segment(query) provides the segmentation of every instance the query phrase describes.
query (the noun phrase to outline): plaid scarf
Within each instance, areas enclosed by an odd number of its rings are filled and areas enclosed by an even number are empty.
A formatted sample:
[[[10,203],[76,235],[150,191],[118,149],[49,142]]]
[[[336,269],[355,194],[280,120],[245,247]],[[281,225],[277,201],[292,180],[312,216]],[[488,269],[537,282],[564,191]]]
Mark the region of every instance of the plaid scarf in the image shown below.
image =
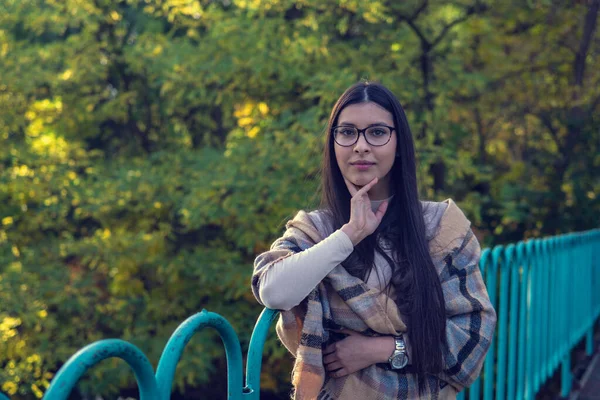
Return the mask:
[[[369,336],[396,335],[407,330],[395,302],[382,291],[369,287],[361,280],[349,274],[341,264],[335,267],[319,285],[300,304],[289,311],[282,311],[276,326],[277,335],[285,346],[296,357],[291,381],[294,387],[293,398],[297,400],[370,399],[453,399],[458,391],[471,384],[480,373],[486,353],[491,343],[496,321],[496,314],[490,302],[479,270],[480,246],[470,227],[470,222],[452,200],[447,199],[448,205],[437,227],[427,226],[437,233],[429,242],[430,252],[440,278],[445,301],[447,320],[446,324],[447,342],[443,353],[445,366],[443,374],[427,374],[425,392],[419,395],[416,374],[412,373],[410,365],[399,371],[390,370],[384,365],[376,364],[341,378],[333,378],[325,372],[322,351],[328,343],[342,339],[339,335],[328,330],[344,327]],[[252,282],[253,291],[257,300],[261,274],[277,261],[308,248],[326,237],[327,228],[301,210],[286,226],[286,234],[273,243],[270,250],[257,256]]]

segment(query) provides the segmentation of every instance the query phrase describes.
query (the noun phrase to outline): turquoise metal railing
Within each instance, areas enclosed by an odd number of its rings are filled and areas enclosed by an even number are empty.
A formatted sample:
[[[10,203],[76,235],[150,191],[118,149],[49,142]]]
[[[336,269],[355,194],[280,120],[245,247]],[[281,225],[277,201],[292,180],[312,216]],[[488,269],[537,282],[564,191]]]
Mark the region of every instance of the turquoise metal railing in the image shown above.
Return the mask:
[[[480,269],[485,280],[490,298],[499,315],[496,336],[486,358],[482,374],[467,391],[459,393],[458,400],[490,399],[522,399],[533,400],[541,385],[561,366],[562,396],[566,397],[571,390],[570,352],[581,339],[586,338],[586,352],[591,356],[593,349],[592,337],[594,325],[600,315],[600,290],[592,290],[600,285],[600,230],[584,232],[532,240],[483,250],[480,262]],[[86,371],[104,359],[112,357],[123,358],[132,368],[138,384],[142,400],[169,400],[176,366],[193,335],[208,326],[217,330],[225,346],[228,369],[228,400],[259,400],[260,376],[263,348],[271,325],[278,313],[265,308],[257,320],[250,342],[244,383],[241,346],[237,335],[229,322],[219,315],[205,310],[189,318],[178,327],[169,340],[162,354],[155,374],[147,357],[134,345],[118,339],[102,340],[87,346],[72,356],[58,372],[44,396],[44,400],[66,400],[77,382]],[[0,400],[9,399],[0,393]]]
[[[77,382],[87,370],[106,358],[117,357],[127,362],[133,369],[138,385],[141,400],[169,400],[176,366],[183,353],[185,347],[195,333],[207,327],[211,327],[217,330],[225,346],[228,370],[227,393],[228,400],[259,400],[260,375],[263,349],[269,329],[279,312],[265,308],[257,321],[251,337],[247,361],[245,385],[243,381],[242,353],[238,337],[230,323],[220,315],[205,310],[192,316],[182,323],[171,336],[162,354],[155,374],[148,359],[137,347],[127,342],[116,339],[101,340],[85,347],[70,358],[53,379],[43,398],[45,400],[66,400]],[[9,400],[1,395],[0,400]]]
[[[489,295],[498,315],[498,322],[495,338],[486,358],[482,374],[466,392],[459,395],[459,399],[521,399],[533,400],[542,385],[561,367],[561,396],[567,397],[571,390],[570,354],[573,348],[585,337],[587,354],[591,355],[593,351],[593,330],[600,313],[600,229],[589,231],[531,240],[484,250],[480,262],[480,269],[484,277]]]

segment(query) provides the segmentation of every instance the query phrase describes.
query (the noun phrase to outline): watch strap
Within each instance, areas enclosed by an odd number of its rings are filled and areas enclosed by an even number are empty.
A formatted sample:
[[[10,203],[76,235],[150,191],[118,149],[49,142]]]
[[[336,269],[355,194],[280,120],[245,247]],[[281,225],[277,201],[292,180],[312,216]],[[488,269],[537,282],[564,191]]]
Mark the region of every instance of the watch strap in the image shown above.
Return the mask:
[[[392,368],[390,363],[389,362],[387,363],[380,363],[374,364],[378,367],[383,369],[387,371],[394,371],[400,374],[416,374],[417,372],[413,364],[407,364],[404,368],[400,369],[394,369]]]
[[[405,352],[406,354],[406,345],[402,334],[399,335],[394,337],[395,343],[395,350],[398,351]]]
[[[388,364],[391,370],[395,370],[402,369],[406,368],[407,364],[397,369],[392,367],[394,358],[403,355],[407,361],[408,360],[408,356],[405,342],[402,334],[397,335],[399,336],[394,336],[395,346],[393,353],[389,356],[388,360]]]

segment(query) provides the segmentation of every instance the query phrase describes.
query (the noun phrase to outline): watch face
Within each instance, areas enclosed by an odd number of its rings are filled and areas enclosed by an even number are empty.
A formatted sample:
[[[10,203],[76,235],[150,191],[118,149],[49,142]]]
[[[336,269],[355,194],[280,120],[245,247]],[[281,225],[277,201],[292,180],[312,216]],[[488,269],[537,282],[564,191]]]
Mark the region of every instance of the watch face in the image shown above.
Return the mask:
[[[404,354],[398,354],[391,358],[391,365],[393,369],[400,369],[406,366],[408,362],[408,357]]]

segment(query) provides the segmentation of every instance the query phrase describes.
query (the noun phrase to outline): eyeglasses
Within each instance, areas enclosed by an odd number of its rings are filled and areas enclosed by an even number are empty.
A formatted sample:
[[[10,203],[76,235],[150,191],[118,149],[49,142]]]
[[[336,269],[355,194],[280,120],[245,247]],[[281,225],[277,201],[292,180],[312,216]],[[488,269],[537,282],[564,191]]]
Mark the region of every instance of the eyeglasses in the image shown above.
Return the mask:
[[[373,146],[382,146],[386,144],[390,141],[392,132],[396,128],[384,125],[376,125],[361,129],[351,126],[338,126],[333,128],[332,130],[335,142],[341,146],[346,147],[352,146],[359,141],[358,140],[361,132],[363,134],[367,143]]]

